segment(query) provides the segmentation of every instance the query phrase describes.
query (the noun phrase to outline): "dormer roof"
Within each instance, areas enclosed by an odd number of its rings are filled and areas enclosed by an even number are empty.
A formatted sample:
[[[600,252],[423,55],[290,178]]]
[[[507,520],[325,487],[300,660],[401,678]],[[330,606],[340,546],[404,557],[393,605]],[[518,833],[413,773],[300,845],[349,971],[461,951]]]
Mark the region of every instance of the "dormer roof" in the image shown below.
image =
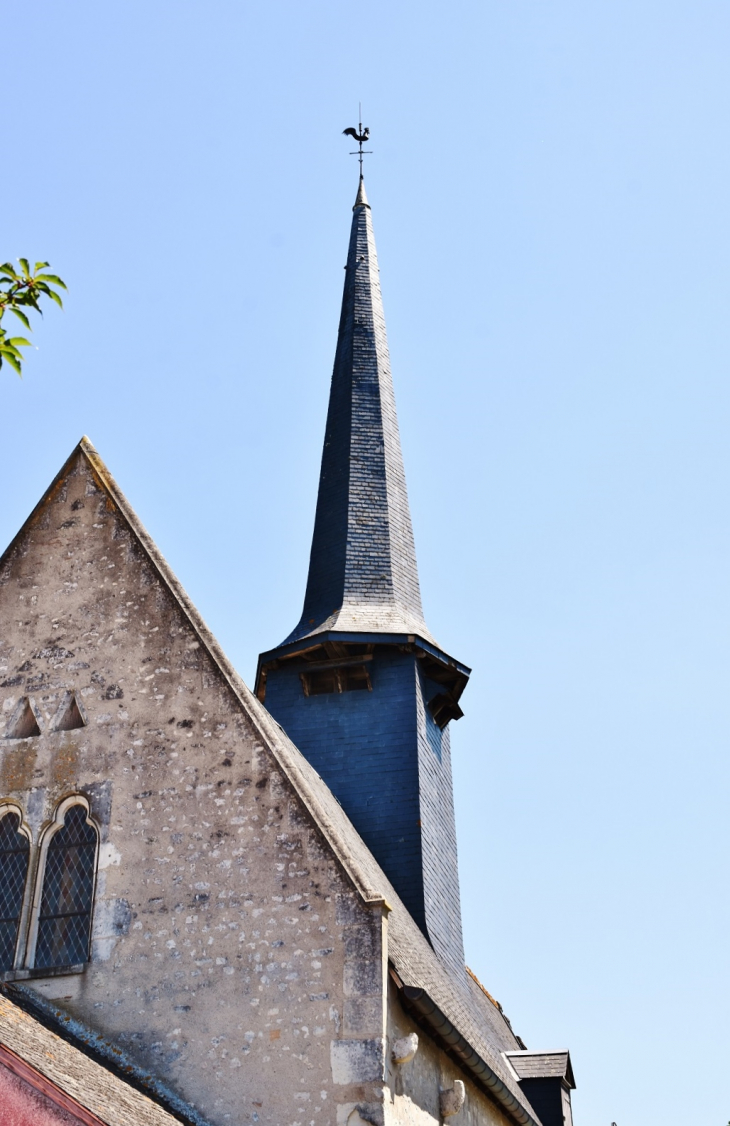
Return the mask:
[[[561,1078],[573,1090],[575,1085],[569,1051],[567,1049],[549,1052],[529,1050],[513,1051],[505,1054],[515,1072],[520,1080]]]

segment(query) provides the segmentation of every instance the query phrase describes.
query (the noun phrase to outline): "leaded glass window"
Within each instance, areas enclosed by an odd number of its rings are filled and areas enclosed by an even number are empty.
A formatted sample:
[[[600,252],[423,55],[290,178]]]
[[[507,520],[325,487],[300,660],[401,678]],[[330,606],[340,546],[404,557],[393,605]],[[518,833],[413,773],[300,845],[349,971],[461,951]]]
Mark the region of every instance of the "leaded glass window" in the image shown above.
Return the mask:
[[[49,843],[46,856],[35,959],[35,967],[40,968],[79,964],[88,960],[97,842],[97,832],[93,825],[88,823],[86,809],[80,805],[73,805],[66,812],[63,826],[55,832]]]
[[[10,810],[3,814],[0,810],[0,971],[13,969],[21,913],[29,863],[29,840],[20,830],[20,815]]]

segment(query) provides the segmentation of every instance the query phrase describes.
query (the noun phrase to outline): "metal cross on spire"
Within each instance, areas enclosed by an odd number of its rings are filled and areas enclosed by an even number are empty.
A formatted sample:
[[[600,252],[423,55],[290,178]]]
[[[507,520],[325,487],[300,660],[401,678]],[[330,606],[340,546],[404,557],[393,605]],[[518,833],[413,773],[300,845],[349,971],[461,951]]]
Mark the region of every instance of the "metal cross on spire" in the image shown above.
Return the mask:
[[[368,127],[363,128],[362,122],[360,119],[358,131],[353,127],[349,127],[343,131],[343,135],[347,135],[353,137],[359,145],[359,149],[350,153],[350,155],[358,155],[360,167],[360,178],[363,179],[363,154],[370,154],[373,150],[363,150],[363,144],[369,140],[370,131]],[[361,103],[359,109],[359,117],[362,118]]]

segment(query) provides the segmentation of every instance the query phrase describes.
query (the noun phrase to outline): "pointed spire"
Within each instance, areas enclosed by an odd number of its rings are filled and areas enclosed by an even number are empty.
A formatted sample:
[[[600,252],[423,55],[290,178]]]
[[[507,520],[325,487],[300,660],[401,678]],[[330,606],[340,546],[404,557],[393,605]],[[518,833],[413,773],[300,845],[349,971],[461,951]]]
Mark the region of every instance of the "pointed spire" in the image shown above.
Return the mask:
[[[414,543],[394,397],[376,251],[370,210],[362,178],[354,207],[336,354],[332,379],[307,588],[302,619],[287,641],[291,642],[326,631],[416,634],[433,643],[423,618]]]
[[[448,723],[462,714],[458,701],[471,671],[437,647],[424,622],[390,366],[371,213],[361,179],[353,214],[339,330],[331,387],[307,587],[301,621],[286,641],[259,657],[255,693],[331,789],[439,956],[460,976],[464,973]]]
[[[363,178],[361,175],[359,182],[359,186],[356,200],[352,211],[361,206],[370,207],[367,197]]]

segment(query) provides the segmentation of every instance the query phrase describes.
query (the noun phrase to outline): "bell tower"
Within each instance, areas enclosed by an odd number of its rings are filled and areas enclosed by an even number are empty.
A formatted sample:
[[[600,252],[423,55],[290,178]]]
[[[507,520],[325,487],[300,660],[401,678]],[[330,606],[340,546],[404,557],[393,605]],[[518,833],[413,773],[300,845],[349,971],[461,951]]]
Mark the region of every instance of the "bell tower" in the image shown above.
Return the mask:
[[[326,427],[307,586],[301,620],[283,643],[260,656],[255,689],[259,698],[331,788],[438,955],[460,973],[464,966],[450,751],[450,722],[463,715],[458,702],[471,671],[442,650],[425,625],[398,427],[370,205],[361,176],[353,212],[342,305]]]

